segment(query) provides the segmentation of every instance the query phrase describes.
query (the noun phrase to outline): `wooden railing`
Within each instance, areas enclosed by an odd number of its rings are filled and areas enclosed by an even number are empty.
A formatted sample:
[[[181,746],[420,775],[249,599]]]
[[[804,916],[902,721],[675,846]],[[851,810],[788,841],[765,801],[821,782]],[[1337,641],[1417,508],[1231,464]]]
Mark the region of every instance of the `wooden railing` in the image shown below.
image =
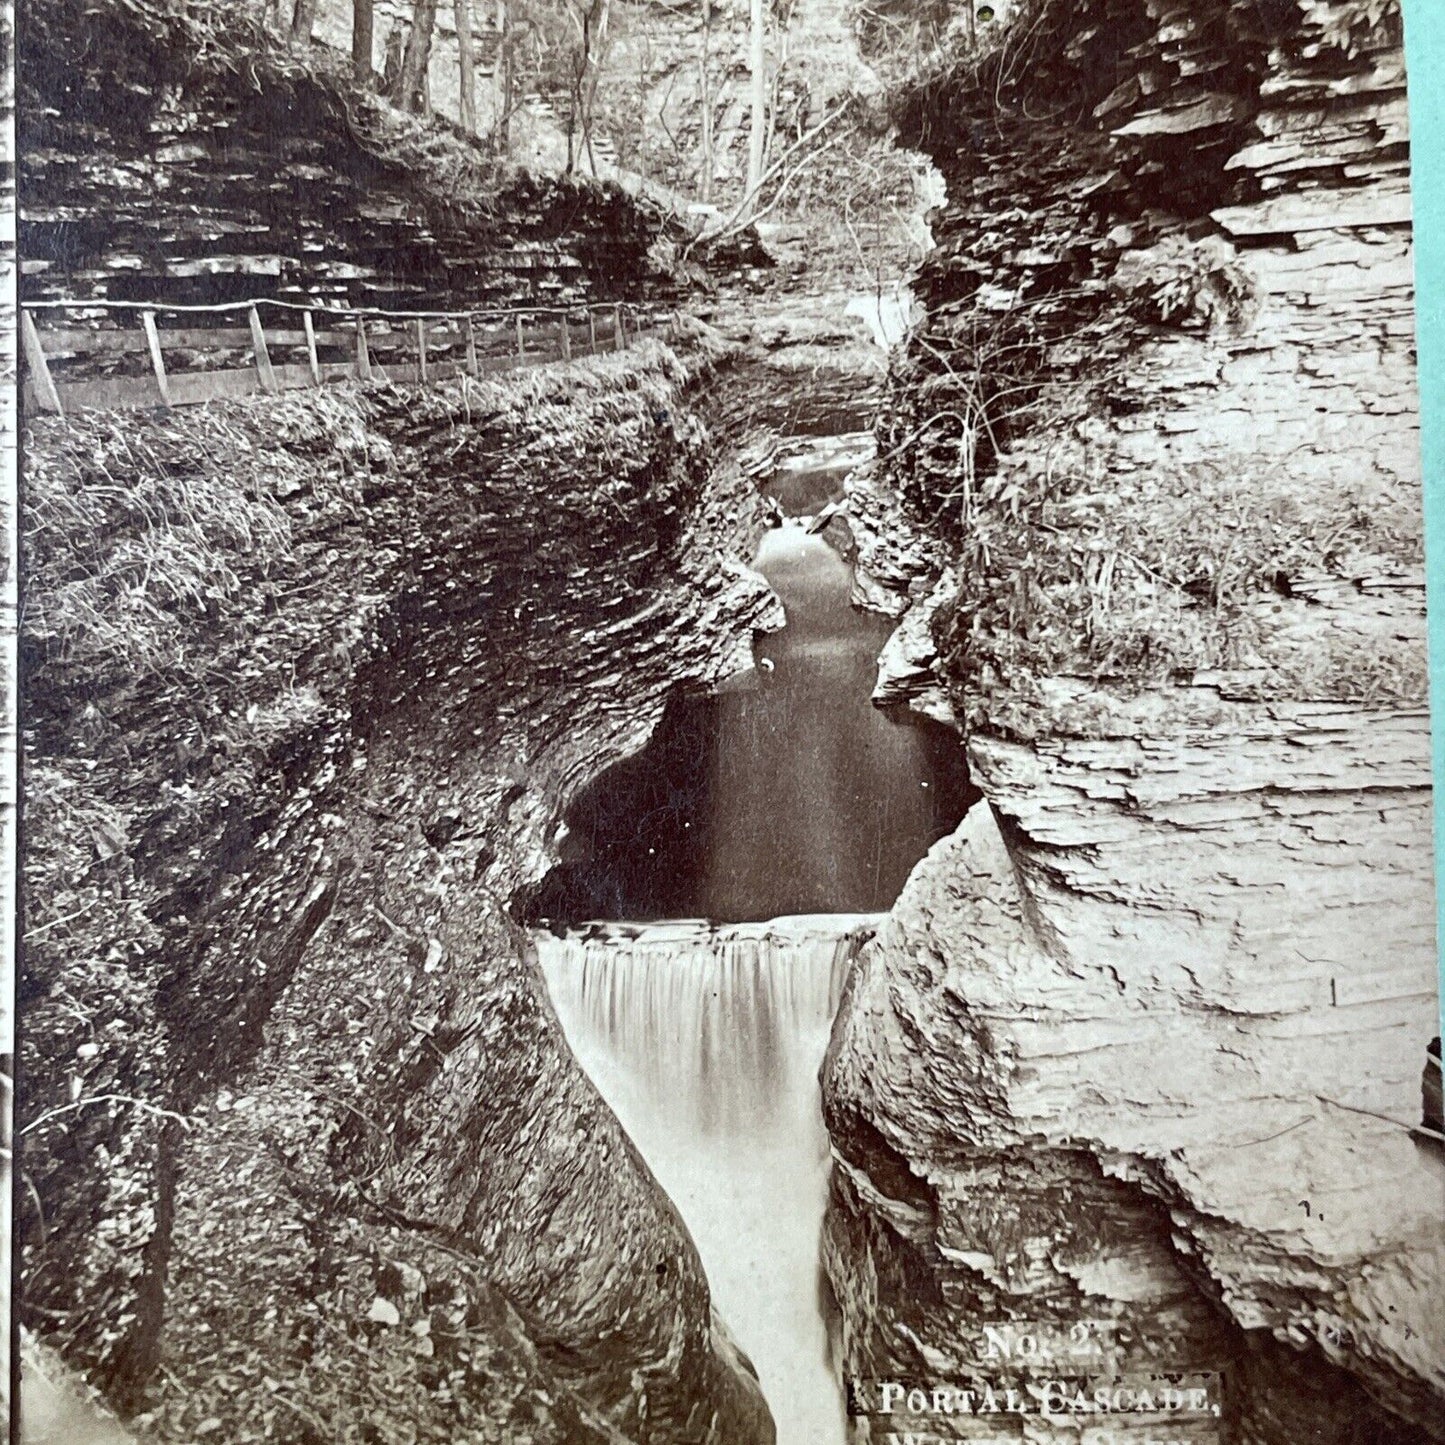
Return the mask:
[[[374,309],[311,307],[299,302],[264,299],[211,306],[160,306],[114,301],[35,301],[21,306],[21,337],[26,369],[22,399],[27,410],[60,414],[79,408],[173,407],[350,381],[383,381],[424,384],[461,375],[474,376],[626,348],[640,334],[645,318],[628,302],[461,312],[391,312]],[[104,313],[107,324],[55,325],[67,312]],[[262,314],[281,317],[267,326]]]

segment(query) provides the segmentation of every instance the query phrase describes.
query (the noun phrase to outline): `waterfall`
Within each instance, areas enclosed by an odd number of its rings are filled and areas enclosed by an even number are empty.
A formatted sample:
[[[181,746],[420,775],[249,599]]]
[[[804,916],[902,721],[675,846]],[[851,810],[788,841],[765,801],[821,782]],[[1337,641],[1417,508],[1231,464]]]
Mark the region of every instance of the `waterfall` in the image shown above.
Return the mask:
[[[837,502],[860,439],[827,438],[790,453],[768,489],[789,517],[761,537],[755,564],[783,601],[788,625],[755,644],[756,670],[708,698],[678,698],[645,751],[604,775],[569,812],[565,857],[529,902],[526,918],[567,928],[535,934],[546,981],[569,1044],[685,1220],[702,1260],[717,1312],[753,1361],[778,1427],[779,1445],[841,1445],[846,1436],[841,1385],[829,1356],[828,1303],[819,1257],[830,1160],[817,1077],[849,962],[932,842],[954,827],[971,800],[958,737],[940,727],[907,726],[871,704],[879,656],[894,624],[853,607],[854,570],[832,543],[797,515]]]
[[[718,1312],[754,1362],[777,1424],[779,1445],[837,1445],[845,1438],[840,1388],[829,1362],[818,1250],[830,1159],[816,1080],[849,961],[877,921],[873,914],[791,916],[764,923],[717,925],[700,922],[584,925],[561,936],[535,934],[543,973],[569,1044],[682,1214],[701,1256]]]

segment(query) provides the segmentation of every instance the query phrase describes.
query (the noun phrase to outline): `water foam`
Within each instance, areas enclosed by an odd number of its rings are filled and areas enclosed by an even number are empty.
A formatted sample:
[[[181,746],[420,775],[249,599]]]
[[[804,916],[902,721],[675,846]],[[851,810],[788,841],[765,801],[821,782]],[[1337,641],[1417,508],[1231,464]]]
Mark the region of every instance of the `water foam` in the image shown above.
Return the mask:
[[[715,925],[699,922],[585,925],[561,937],[537,934],[540,963],[570,1046],[680,1211],[702,1258],[717,1309],[755,1365],[778,1426],[779,1445],[834,1445],[845,1438],[840,1388],[829,1361],[818,1250],[830,1159],[816,1080],[850,959],[877,922],[876,915],[806,915],[758,923]]]

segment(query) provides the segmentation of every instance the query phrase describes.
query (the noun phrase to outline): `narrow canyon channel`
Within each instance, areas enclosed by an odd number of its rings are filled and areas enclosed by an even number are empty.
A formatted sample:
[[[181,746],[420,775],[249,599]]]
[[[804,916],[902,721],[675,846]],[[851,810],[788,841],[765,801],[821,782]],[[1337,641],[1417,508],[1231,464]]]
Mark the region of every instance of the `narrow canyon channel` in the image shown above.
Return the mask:
[[[707,0],[700,6],[640,0],[51,0],[12,8],[12,248],[13,598],[0,838],[16,850],[13,1087],[14,1352],[23,1445],[1445,1445],[1445,1106],[1441,1106],[1438,865],[1418,367],[1434,313],[1417,305],[1405,0]]]
[[[716,1311],[754,1363],[776,1421],[780,1445],[832,1445],[846,1438],[841,1383],[829,1336],[830,1300],[818,1257],[830,1162],[817,1078],[850,961],[930,845],[956,825],[971,799],[957,736],[934,723],[886,713],[871,702],[879,654],[892,623],[853,607],[853,570],[836,543],[840,523],[815,527],[822,509],[841,499],[850,438],[822,438],[791,447],[764,488],[783,516],[761,539],[755,564],[784,603],[787,627],[758,641],[753,671],[715,696],[677,698],[647,749],[600,779],[571,815],[563,859],[530,908],[542,967],[567,1039],[685,1220],[706,1269]]]

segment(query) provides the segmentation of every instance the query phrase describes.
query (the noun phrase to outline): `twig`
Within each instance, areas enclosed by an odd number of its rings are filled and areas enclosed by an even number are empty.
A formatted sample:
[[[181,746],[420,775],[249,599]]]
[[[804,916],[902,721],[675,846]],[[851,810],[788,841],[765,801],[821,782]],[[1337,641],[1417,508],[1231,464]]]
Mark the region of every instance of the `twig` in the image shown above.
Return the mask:
[[[658,120],[679,161],[685,161],[684,153],[676,137],[668,125],[665,114],[665,108],[671,97],[677,78],[677,73],[675,69],[670,76],[666,91],[658,102],[657,113]]]
[[[92,1105],[110,1102],[125,1103],[175,1121],[188,1129],[193,1121],[188,1117],[130,1095],[111,1093],[87,1097],[46,1111],[32,1120],[17,1132],[22,1136],[29,1133],[57,1117]]]
[[[158,1367],[159,1371],[166,1376],[175,1390],[184,1398],[189,1398],[190,1392],[184,1385],[173,1370],[166,1363],[161,1363]]]
[[[945,418],[952,418],[967,430],[971,423],[966,417],[954,410],[949,409],[937,412],[931,415],[913,431],[888,452],[877,458],[878,463],[886,462],[892,459],[915,440],[934,423]]]
[[[847,111],[851,102],[845,101],[830,112],[777,158],[759,180],[757,186],[747,192],[729,217],[717,230],[703,233],[693,239],[684,250],[681,259],[686,261],[694,246],[704,239],[710,243],[725,239],[752,224],[757,217],[750,213],[745,215],[766,183],[783,168],[790,157]]]
[[[317,1432],[320,1438],[326,1438],[329,1432],[328,1427],[319,1417],[306,1408],[293,1401],[272,1386],[272,1394],[275,1399],[289,1408]]]
[[[47,1231],[45,1215],[42,1202],[37,1188],[30,1174],[23,1170],[19,1173],[36,1211],[38,1235],[35,1246],[43,1248],[47,1237]]]
[[[84,915],[101,900],[97,896],[81,908],[71,913],[51,920],[34,928],[25,930],[25,940],[30,941],[48,929],[73,920]]]
[[[369,1183],[380,1175],[388,1165],[399,1165],[392,1136],[375,1121],[362,1111],[344,1100],[324,1091],[320,1095],[355,1116],[381,1136],[384,1152],[381,1161],[372,1172],[363,1179],[352,1178],[359,1186]]]
[[[777,191],[766,206],[752,213],[746,224],[752,224],[768,215],[778,206],[794,180],[799,176],[830,147],[843,138],[839,135],[835,135],[822,143],[817,149],[808,155],[784,178]]]
[[[412,934],[395,923],[374,903],[368,902],[367,906],[387,927],[394,935],[408,942],[414,941]]]
[[[1250,1147],[1261,1143],[1269,1142],[1288,1134],[1310,1122],[1314,1116],[1306,1116],[1293,1124],[1266,1136],[1238,1142],[1228,1147],[1237,1148]]]

